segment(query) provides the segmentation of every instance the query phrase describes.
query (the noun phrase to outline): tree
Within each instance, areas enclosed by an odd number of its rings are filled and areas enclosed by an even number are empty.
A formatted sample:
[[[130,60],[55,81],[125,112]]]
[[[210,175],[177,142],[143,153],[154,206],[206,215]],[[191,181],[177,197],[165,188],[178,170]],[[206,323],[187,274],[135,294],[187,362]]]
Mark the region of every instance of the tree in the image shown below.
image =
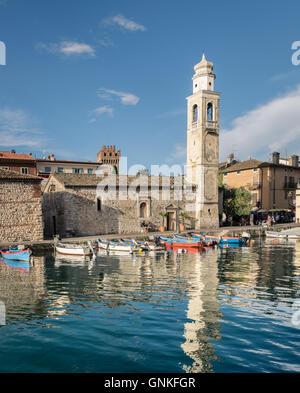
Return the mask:
[[[241,187],[239,188],[230,188],[232,189],[225,188],[224,191],[223,210],[226,215],[227,219],[231,218],[232,220],[237,221],[239,220],[241,216],[248,216],[251,211],[251,194],[246,188]]]

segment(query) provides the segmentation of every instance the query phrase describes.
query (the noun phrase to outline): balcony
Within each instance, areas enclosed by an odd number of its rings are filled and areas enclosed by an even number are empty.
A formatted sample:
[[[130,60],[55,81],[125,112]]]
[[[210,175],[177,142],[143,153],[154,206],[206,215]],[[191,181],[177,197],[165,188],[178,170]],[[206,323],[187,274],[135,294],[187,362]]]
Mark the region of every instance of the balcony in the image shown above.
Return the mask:
[[[293,182],[288,182],[284,184],[284,189],[288,190],[289,189],[296,189],[297,187],[297,183]]]
[[[217,128],[217,122],[215,121],[207,121],[206,124],[206,128],[214,130],[218,129]]]

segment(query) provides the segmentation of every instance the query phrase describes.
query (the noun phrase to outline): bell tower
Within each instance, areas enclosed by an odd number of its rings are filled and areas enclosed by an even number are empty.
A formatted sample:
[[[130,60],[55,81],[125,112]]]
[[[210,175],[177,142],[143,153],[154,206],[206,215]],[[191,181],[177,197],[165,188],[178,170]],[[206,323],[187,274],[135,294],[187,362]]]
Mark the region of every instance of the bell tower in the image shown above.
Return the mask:
[[[201,62],[195,65],[194,69],[195,73],[193,77],[193,94],[187,98],[187,165],[186,170],[187,182],[196,186],[195,218],[198,229],[205,228],[217,228],[219,225],[218,202],[218,177],[219,155],[219,99],[220,93],[214,91],[214,82],[216,77],[213,71],[213,63],[207,61],[204,53]]]

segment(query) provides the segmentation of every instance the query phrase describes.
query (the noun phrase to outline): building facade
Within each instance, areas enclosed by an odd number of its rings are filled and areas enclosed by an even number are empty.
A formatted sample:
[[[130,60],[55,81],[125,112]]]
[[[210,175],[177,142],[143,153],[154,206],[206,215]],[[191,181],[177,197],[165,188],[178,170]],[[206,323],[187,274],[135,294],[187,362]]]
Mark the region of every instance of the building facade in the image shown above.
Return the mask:
[[[36,176],[18,173],[6,170],[0,169],[0,243],[35,241],[43,240],[43,228],[41,183],[42,179]]]
[[[214,81],[216,76],[213,72],[213,63],[207,61],[204,53],[201,62],[195,65],[194,69],[195,73],[193,77],[193,94],[187,98],[187,179],[189,183],[197,186],[197,198],[195,209],[198,228],[217,228],[219,224],[218,197],[219,144],[219,99],[220,93],[214,92]]]
[[[242,162],[238,162],[231,166],[220,171],[223,177],[223,185],[229,188],[236,188],[243,187],[249,190],[252,196],[252,206],[267,210],[274,209],[289,209],[294,210],[295,206],[295,199],[297,184],[300,179],[300,168],[298,165],[299,160],[297,155],[290,157],[287,164],[281,164],[279,153],[275,152],[271,162],[266,162],[253,159],[247,160]]]
[[[118,173],[119,167],[119,162],[121,155],[121,150],[116,151],[116,146],[103,146],[101,150],[97,154],[97,161],[89,161],[67,160],[62,160],[56,159],[54,154],[50,154],[48,157],[44,157],[36,160],[37,174],[42,177],[47,178],[53,173],[62,173],[85,174],[105,174]]]
[[[184,211],[185,207],[184,189],[181,178],[150,176],[105,176],[74,174],[62,174],[54,173],[49,178],[43,196],[43,207],[46,238],[57,234],[61,236],[77,236],[120,233],[141,233],[143,222],[150,225],[152,230],[159,230],[161,225],[165,225],[167,230],[179,231],[180,217],[180,212]],[[192,229],[195,221],[191,218],[187,223]]]
[[[37,175],[36,160],[37,159],[33,158],[31,153],[27,154],[18,154],[14,149],[10,151],[0,151],[0,169],[12,171],[23,174]]]

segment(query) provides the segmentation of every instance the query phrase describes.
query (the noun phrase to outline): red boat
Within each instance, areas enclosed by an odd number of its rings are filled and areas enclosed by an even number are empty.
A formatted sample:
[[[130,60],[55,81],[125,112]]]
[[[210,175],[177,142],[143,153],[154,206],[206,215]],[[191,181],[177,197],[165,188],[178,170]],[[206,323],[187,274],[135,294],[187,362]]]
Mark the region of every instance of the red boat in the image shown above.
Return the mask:
[[[176,242],[169,243],[165,242],[165,247],[167,251],[170,249],[198,249],[196,250],[202,249],[204,248],[204,244],[203,242],[189,243],[184,243],[180,242],[176,243]]]

